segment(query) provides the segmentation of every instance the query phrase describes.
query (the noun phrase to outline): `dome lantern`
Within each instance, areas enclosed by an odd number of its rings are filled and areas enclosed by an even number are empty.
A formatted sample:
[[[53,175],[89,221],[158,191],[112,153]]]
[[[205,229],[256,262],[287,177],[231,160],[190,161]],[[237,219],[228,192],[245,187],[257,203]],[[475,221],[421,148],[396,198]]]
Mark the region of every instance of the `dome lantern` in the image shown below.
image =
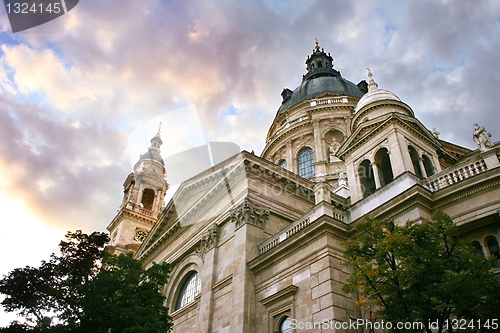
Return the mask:
[[[303,82],[307,80],[312,79],[319,77],[341,77],[340,72],[336,71],[333,67],[333,59],[330,55],[325,53],[324,49],[320,49],[319,43],[317,39],[313,51],[312,55],[308,56],[306,62],[306,67],[307,73],[303,77]]]

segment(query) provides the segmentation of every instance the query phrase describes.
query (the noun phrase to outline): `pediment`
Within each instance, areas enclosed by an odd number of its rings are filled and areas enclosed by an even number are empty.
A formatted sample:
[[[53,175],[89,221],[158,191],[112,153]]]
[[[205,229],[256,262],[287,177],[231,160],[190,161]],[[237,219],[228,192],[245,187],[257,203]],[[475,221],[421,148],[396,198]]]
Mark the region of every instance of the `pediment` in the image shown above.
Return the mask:
[[[258,204],[267,198],[265,195],[256,195],[261,189],[263,183],[272,183],[284,189],[292,195],[300,197],[304,200],[314,201],[313,183],[281,168],[268,161],[247,152],[243,152],[182,183],[175,194],[160,215],[158,219],[136,254],[136,257],[141,258],[152,253],[164,244],[176,238],[182,230],[196,226],[203,227],[211,223],[216,223],[230,217],[231,210],[242,203],[249,196]],[[272,197],[272,192],[267,195]]]
[[[150,247],[161,238],[167,237],[178,229],[189,225],[196,222],[197,223],[205,221],[212,217],[217,213],[217,209],[211,209],[215,205],[225,200],[230,202],[230,190],[241,177],[244,173],[244,166],[242,154],[237,155],[202,173],[182,183],[159,217],[153,228],[141,247],[143,249]]]
[[[387,127],[392,124],[405,129],[438,149],[441,145],[438,140],[434,137],[428,129],[415,118],[397,113],[390,113],[361,123],[340,148],[337,154],[339,158],[345,160],[345,157],[362,145],[365,142]]]

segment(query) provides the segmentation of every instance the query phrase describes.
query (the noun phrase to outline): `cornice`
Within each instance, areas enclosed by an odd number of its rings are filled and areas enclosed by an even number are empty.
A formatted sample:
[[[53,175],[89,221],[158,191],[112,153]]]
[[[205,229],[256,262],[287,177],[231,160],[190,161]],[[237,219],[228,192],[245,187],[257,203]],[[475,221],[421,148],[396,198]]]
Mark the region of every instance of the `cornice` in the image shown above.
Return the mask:
[[[328,232],[340,238],[347,239],[350,235],[352,231],[352,226],[338,221],[324,214],[300,232],[293,235],[264,253],[259,255],[248,263],[248,267],[255,274],[269,266],[281,261],[285,257],[290,254],[291,251],[297,250],[312,239],[318,237],[325,236],[325,232]]]
[[[154,225],[156,221],[156,219],[124,207],[122,207],[117,214],[106,228],[108,230],[114,229],[120,221],[124,219],[126,217],[130,217],[136,220],[138,220],[146,223],[150,225]]]
[[[313,183],[277,166],[266,160],[245,152],[242,161],[235,165],[227,171],[226,178],[232,183],[239,181],[238,178],[246,177],[260,180],[279,185],[287,191],[307,200],[314,202],[314,198]],[[179,216],[171,200],[161,215],[151,231],[136,254],[137,257],[144,258],[148,258],[166,245],[168,239],[173,238],[176,234],[187,227],[181,227],[179,221],[183,216]],[[191,205],[190,213],[184,214],[184,217],[191,215],[191,218],[195,218],[200,211],[206,209],[204,202],[208,200],[211,202],[218,198],[223,191],[227,191],[225,179],[221,177],[220,181],[211,188],[199,199]],[[228,208],[222,210],[222,215],[216,217],[218,220],[228,218],[230,213]],[[234,201],[241,200],[234,197]]]
[[[353,120],[351,124],[351,130],[355,129],[361,121],[362,117],[368,113],[373,110],[382,108],[387,107],[395,107],[405,111],[410,112],[412,118],[414,117],[414,113],[412,109],[405,103],[400,101],[390,100],[384,100],[382,101],[377,101],[369,104],[365,106],[360,110],[357,111],[353,116]]]
[[[284,288],[269,296],[265,298],[260,301],[264,306],[268,307],[272,304],[284,298],[286,298],[293,297],[298,290],[299,289],[298,287],[294,285],[290,285],[290,286]]]
[[[450,185],[445,188],[433,193],[434,200],[433,209],[439,209],[454,202],[471,196],[479,192],[485,191],[495,187],[500,186],[500,168],[494,168],[486,171],[474,177],[471,177],[460,182]]]
[[[261,155],[262,156],[266,156],[267,153],[275,146],[281,144],[281,141],[290,141],[288,137],[292,134],[291,133],[299,131],[301,129],[308,127],[312,127],[312,123],[311,119],[309,119],[300,122],[291,126],[282,133],[279,135],[275,137],[274,136],[269,140],[264,149]]]

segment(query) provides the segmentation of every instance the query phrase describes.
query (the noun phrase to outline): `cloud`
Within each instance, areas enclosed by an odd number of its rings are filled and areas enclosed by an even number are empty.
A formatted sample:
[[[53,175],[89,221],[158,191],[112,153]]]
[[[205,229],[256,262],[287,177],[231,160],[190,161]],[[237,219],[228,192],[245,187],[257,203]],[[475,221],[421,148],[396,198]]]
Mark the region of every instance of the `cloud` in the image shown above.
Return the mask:
[[[200,42],[210,34],[210,32],[208,28],[201,26],[199,22],[197,22],[192,31],[188,32],[188,37],[191,42]]]
[[[443,139],[474,148],[471,136],[474,121],[484,125],[496,141],[500,139],[500,133],[494,126],[500,98],[496,91],[500,84],[497,60],[500,49],[499,1],[462,2],[442,1],[310,1],[227,1],[149,1],[87,0],[60,18],[28,31],[15,34],[8,33],[6,13],[0,15],[0,171],[9,181],[3,189],[22,199],[33,213],[45,223],[72,230],[77,228],[103,230],[113,217],[121,201],[123,180],[131,170],[127,138],[133,129],[156,117],[189,105],[196,105],[200,124],[193,124],[192,129],[201,127],[207,141],[229,141],[258,154],[264,147],[267,131],[281,103],[281,90],[286,87],[293,89],[298,86],[305,71],[304,61],[314,46],[314,38],[318,38],[321,46],[334,57],[335,68],[347,79],[355,83],[366,78],[366,67],[370,67],[380,88],[391,90],[413,108],[417,117],[429,128],[436,127]],[[190,124],[183,124],[181,129],[190,131]],[[156,125],[151,131],[147,138],[155,135]],[[146,152],[147,143],[137,150]],[[230,106],[238,111],[231,114]]]

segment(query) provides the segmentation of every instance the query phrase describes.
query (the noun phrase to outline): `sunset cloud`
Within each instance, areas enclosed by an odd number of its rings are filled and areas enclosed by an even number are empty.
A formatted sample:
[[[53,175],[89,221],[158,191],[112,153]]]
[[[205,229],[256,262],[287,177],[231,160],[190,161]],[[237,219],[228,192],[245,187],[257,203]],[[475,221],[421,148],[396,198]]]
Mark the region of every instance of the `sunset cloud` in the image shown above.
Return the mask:
[[[500,4],[496,1],[465,2],[408,0],[390,3],[367,1],[227,1],[150,1],[86,0],[60,18],[26,31],[12,34],[4,11],[0,15],[0,171],[5,181],[0,181],[0,188],[6,204],[28,212],[17,219],[13,234],[29,229],[31,233],[46,228],[48,234],[55,235],[61,230],[104,230],[115,214],[121,201],[123,183],[138,152],[146,152],[150,138],[156,134],[159,119],[173,111],[192,106],[196,109],[196,118],[163,121],[164,156],[172,155],[179,147],[199,144],[189,133],[200,132],[204,140],[234,142],[243,149],[261,154],[268,129],[280,105],[282,88],[295,89],[301,82],[307,56],[312,52],[315,38],[334,59],[334,67],[355,84],[366,78],[366,67],[370,67],[380,88],[392,91],[414,109],[416,117],[429,128],[436,127],[442,139],[473,148],[472,125],[475,121],[486,126],[494,141],[500,140],[500,131],[497,126],[500,78],[497,67],[500,50]],[[48,251],[57,245],[55,236],[28,239]],[[4,271],[28,263],[20,252],[19,257],[3,264]],[[129,145],[130,132],[143,127],[141,145]],[[2,221],[12,220],[11,212],[3,211]]]

